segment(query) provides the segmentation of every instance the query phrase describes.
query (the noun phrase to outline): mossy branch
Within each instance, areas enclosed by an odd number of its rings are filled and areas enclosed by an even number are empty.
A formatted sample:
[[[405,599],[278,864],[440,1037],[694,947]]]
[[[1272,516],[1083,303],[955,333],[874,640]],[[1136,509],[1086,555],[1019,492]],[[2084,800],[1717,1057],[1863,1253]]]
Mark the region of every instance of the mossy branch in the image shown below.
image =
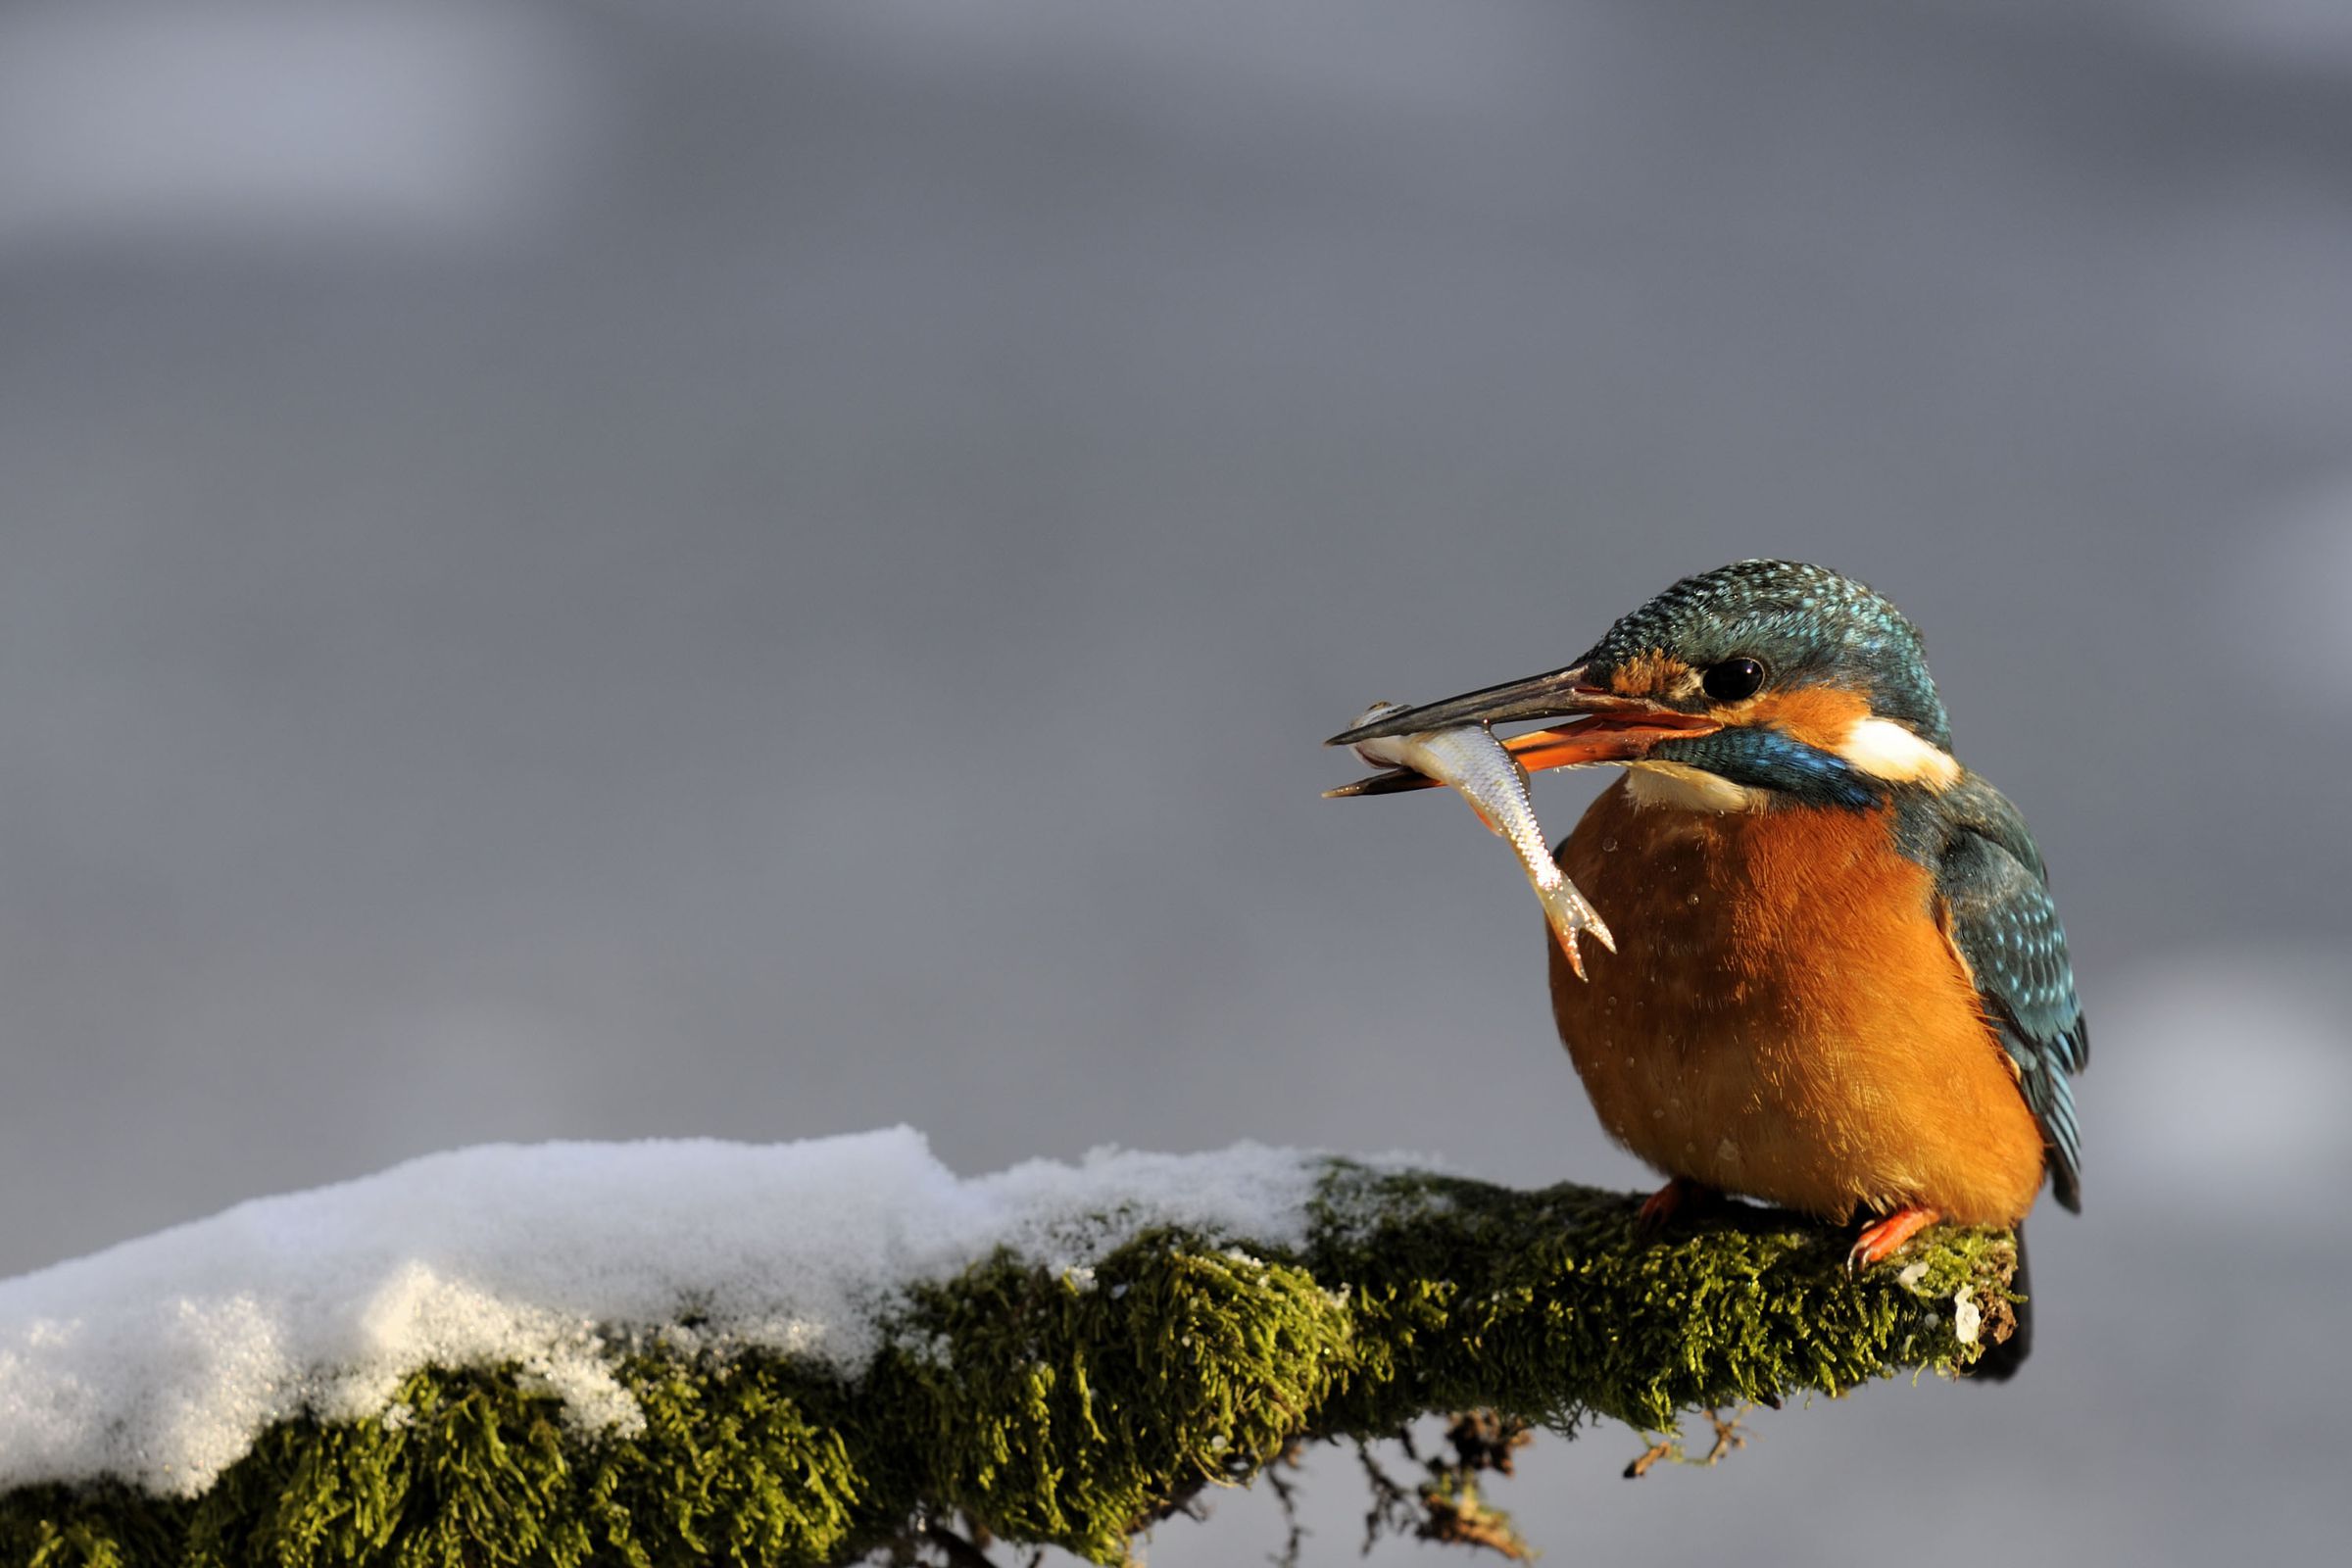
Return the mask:
[[[1096,1563],[1121,1563],[1135,1535],[1210,1486],[1247,1481],[1307,1441],[1393,1437],[1426,1412],[1499,1411],[1502,1463],[1516,1421],[1569,1431],[1593,1414],[1663,1433],[1685,1412],[1844,1390],[1905,1370],[1958,1371],[2006,1330],[2015,1249],[2004,1232],[1937,1230],[1893,1264],[1848,1277],[1844,1236],[1780,1213],[1734,1207],[1653,1239],[1636,1233],[1633,1198],[1567,1186],[1533,1192],[1335,1161],[1328,1167],[1303,1250],[1254,1249],[1160,1230],[1133,1240],[1078,1278],[1003,1254],[900,1302],[889,1347],[855,1380],[769,1355],[695,1353],[664,1337],[630,1354],[623,1375],[646,1419],[634,1436],[585,1435],[566,1426],[560,1401],[519,1369],[420,1371],[382,1417],[277,1425],[199,1497],[162,1498],[118,1486],[27,1488],[0,1498],[0,1562],[31,1568],[483,1568],[496,1564],[646,1568],[845,1563],[877,1550],[981,1553],[974,1541],[1059,1545]],[[1494,1522],[1460,1471],[1480,1532]]]

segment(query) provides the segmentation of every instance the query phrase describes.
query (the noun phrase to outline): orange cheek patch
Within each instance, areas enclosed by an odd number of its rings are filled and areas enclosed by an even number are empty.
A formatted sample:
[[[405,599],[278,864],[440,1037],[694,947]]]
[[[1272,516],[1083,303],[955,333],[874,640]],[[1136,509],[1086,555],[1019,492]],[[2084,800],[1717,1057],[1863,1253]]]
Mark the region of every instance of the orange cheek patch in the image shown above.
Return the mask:
[[[1747,722],[1768,722],[1797,740],[1821,750],[1836,752],[1854,723],[1869,714],[1868,699],[1858,693],[1823,687],[1808,687],[1758,699],[1744,717]]]
[[[1680,679],[1690,673],[1690,665],[1656,649],[1636,656],[1613,671],[1610,678],[1611,689],[1619,696],[1661,696],[1669,692]]]

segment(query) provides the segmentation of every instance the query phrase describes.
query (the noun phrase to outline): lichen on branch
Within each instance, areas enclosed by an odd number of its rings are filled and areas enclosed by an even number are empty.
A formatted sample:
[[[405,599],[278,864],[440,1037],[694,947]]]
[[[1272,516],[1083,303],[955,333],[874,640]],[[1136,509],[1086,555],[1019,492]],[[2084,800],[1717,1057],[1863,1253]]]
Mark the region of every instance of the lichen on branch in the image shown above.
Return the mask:
[[[1083,1270],[1054,1270],[1004,1250],[950,1279],[913,1286],[894,1308],[883,1349],[856,1376],[766,1352],[693,1350],[691,1336],[640,1336],[619,1376],[645,1418],[634,1432],[582,1433],[528,1368],[428,1369],[410,1376],[387,1411],[362,1420],[279,1422],[199,1496],[168,1498],[116,1484],[27,1487],[0,1497],[0,1562],[35,1568],[671,1568],[851,1562],[878,1550],[966,1550],[977,1541],[1063,1547],[1096,1564],[1123,1562],[1134,1538],[1210,1487],[1246,1482],[1306,1442],[1392,1438],[1426,1413],[1495,1411],[1499,1436],[1527,1423],[1568,1433],[1594,1415],[1671,1433],[1684,1413],[1828,1393],[1907,1371],[1959,1372],[2005,1330],[2016,1249],[2001,1231],[1935,1230],[1894,1264],[1849,1276],[1844,1236],[1783,1213],[1733,1206],[1654,1238],[1636,1231],[1634,1198],[1571,1186],[1520,1192],[1461,1178],[1333,1161],[1322,1178],[1303,1247],[1261,1247],[1164,1229],[1143,1233]],[[1493,1545],[1508,1528],[1472,1487],[1458,1539]]]

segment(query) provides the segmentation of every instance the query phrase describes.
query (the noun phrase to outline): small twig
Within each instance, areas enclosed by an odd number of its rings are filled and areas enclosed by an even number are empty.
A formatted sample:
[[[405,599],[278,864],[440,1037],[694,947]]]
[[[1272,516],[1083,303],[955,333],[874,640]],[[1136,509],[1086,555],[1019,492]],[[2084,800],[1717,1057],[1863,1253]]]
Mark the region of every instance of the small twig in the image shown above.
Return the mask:
[[[1473,1490],[1458,1498],[1429,1498],[1430,1517],[1416,1533],[1420,1539],[1442,1544],[1484,1547],[1515,1562],[1532,1561],[1536,1553],[1510,1524],[1507,1517],[1488,1507]]]
[[[1662,1460],[1678,1456],[1679,1450],[1678,1445],[1672,1439],[1660,1439],[1628,1464],[1623,1473],[1624,1479],[1639,1479],[1646,1475],[1655,1464]]]
[[[1367,1444],[1360,1440],[1356,1444],[1357,1454],[1373,1495],[1373,1504],[1366,1516],[1366,1532],[1362,1551],[1369,1556],[1384,1528],[1395,1534],[1405,1534],[1417,1525],[1414,1494],[1391,1477],[1373,1456]],[[1412,1452],[1409,1437],[1400,1435],[1408,1453]]]
[[[1286,1540],[1282,1550],[1269,1558],[1278,1568],[1298,1568],[1302,1540],[1307,1533],[1299,1519],[1296,1484],[1284,1474],[1285,1469],[1297,1466],[1301,1444],[1294,1438],[1261,1471],[1263,1478],[1282,1510],[1287,1529]]]
[[[1427,1479],[1418,1492],[1422,1517],[1413,1534],[1424,1541],[1484,1547],[1515,1561],[1532,1560],[1534,1553],[1506,1514],[1489,1505],[1480,1486],[1480,1477],[1489,1473],[1511,1476],[1516,1450],[1533,1440],[1525,1424],[1487,1410],[1457,1412],[1445,1433],[1453,1454],[1426,1461]]]
[[[1746,1446],[1747,1435],[1737,1413],[1727,1420],[1710,1408],[1703,1412],[1713,1430],[1713,1441],[1706,1455],[1696,1462],[1706,1466],[1714,1466],[1729,1452]]]
[[[1449,1468],[1466,1472],[1492,1471],[1508,1478],[1514,1474],[1514,1451],[1533,1443],[1533,1433],[1524,1422],[1504,1418],[1491,1410],[1474,1410],[1457,1413],[1445,1435],[1456,1454]]]
[[[1706,1453],[1695,1459],[1689,1458],[1678,1439],[1663,1436],[1628,1464],[1623,1474],[1626,1479],[1640,1479],[1663,1459],[1705,1467],[1713,1467],[1732,1451],[1746,1446],[1748,1435],[1737,1412],[1727,1419],[1711,1408],[1702,1411],[1712,1430],[1712,1441]]]
[[[925,1527],[922,1532],[923,1541],[939,1549],[951,1568],[998,1568],[993,1560],[968,1539],[943,1526],[934,1524]]]

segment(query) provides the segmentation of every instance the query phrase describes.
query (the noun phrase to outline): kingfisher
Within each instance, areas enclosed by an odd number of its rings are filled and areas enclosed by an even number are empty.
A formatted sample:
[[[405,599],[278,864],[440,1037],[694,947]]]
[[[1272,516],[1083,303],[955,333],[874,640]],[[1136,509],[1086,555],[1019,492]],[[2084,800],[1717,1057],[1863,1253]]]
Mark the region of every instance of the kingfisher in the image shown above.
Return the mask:
[[[2088,1036],[2042,855],[2012,803],[1959,762],[1916,627],[1882,594],[1824,566],[1751,559],[1682,579],[1619,621],[1564,669],[1382,714],[1332,739],[1338,746],[1461,726],[1574,718],[1503,743],[1528,770],[1614,763],[1626,772],[1596,799],[1554,856],[1617,933],[1616,953],[1592,956],[1589,980],[1549,942],[1551,1012],[1605,1131],[1669,1179],[1641,1210],[1648,1228],[1722,1195],[1741,1195],[1858,1228],[1848,1258],[1855,1267],[1881,1262],[1936,1221],[2020,1228],[2047,1179],[2060,1205],[2080,1212],[2081,1149],[2071,1079],[2087,1064]],[[1976,1375],[2006,1378],[2026,1356],[2031,1328],[2022,1308],[2015,1333],[1979,1359]]]

